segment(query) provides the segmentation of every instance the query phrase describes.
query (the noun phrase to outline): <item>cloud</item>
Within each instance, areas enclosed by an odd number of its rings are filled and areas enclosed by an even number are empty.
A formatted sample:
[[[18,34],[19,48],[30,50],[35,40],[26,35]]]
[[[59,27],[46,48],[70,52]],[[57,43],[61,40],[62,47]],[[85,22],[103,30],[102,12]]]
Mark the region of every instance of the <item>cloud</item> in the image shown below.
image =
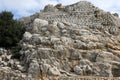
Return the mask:
[[[75,3],[81,0],[0,0],[0,12],[4,10],[12,11],[14,14],[16,19],[17,18],[24,16],[27,16],[39,11],[39,10],[44,8],[44,6],[48,4],[52,4],[54,5],[58,3],[62,3],[63,5],[67,5]],[[120,0],[86,0],[91,2],[96,6],[97,6],[102,9],[106,11],[115,12],[120,13]]]
[[[79,0],[60,0],[57,2],[64,4],[62,5],[67,5],[75,3],[81,1]]]
[[[98,7],[107,11],[115,12],[114,11],[120,12],[119,8],[120,10],[120,0],[95,0],[97,1],[93,0],[87,0],[91,2],[96,6],[98,6]]]

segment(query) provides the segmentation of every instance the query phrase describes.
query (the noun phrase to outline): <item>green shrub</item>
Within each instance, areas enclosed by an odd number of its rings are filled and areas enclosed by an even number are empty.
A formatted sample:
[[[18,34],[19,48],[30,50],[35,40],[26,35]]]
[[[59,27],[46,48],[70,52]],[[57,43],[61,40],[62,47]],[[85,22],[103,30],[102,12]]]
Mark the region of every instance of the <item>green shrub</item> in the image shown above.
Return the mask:
[[[13,14],[12,13],[7,11],[4,11],[0,13],[0,47],[9,48],[16,46],[19,41],[21,40],[23,35],[25,31],[24,24],[22,24],[22,23],[18,21],[13,19]]]

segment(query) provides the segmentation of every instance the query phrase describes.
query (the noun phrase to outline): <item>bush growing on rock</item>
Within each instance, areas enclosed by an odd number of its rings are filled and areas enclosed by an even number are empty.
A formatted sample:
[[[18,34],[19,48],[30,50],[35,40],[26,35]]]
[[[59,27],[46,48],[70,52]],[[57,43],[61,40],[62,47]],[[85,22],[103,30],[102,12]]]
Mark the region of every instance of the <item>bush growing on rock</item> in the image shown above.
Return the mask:
[[[25,32],[25,29],[23,23],[22,23],[18,21],[13,19],[13,14],[12,13],[7,11],[4,11],[0,13],[0,47],[9,48],[16,46],[19,41],[20,41],[22,37],[24,32]]]

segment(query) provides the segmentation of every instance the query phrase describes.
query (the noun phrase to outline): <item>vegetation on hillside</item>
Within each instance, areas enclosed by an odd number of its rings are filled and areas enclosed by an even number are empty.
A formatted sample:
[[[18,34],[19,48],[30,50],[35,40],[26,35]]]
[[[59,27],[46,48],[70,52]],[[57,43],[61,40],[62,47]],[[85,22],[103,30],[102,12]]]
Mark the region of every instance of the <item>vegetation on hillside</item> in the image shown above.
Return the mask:
[[[13,19],[13,14],[12,13],[7,11],[4,11],[0,13],[0,47],[9,48],[11,48],[17,45],[17,43],[21,40],[23,35],[25,31],[24,25],[20,22],[16,20]]]

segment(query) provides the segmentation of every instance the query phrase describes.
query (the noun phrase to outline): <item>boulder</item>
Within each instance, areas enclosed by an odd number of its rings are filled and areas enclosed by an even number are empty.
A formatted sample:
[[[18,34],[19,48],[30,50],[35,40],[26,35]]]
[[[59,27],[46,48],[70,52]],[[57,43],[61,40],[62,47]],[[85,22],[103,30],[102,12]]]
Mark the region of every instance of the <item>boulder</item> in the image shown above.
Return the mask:
[[[74,70],[74,72],[78,75],[82,75],[83,73],[83,69],[82,71],[81,67],[77,66],[75,66],[73,70]]]
[[[45,6],[44,11],[45,12],[49,12],[49,11],[53,12],[58,11],[57,8],[56,9],[53,5],[49,4]]]
[[[93,67],[93,75],[103,77],[112,77],[113,76],[112,73],[112,68],[111,64],[107,63],[103,63],[100,62],[96,63],[95,63]]]
[[[40,68],[38,62],[36,60],[32,60],[32,61],[29,66],[30,66],[28,70],[28,74],[31,74],[33,78],[38,79],[41,74],[40,72]]]
[[[51,69],[50,67],[48,71],[49,75],[54,76],[60,76],[60,73],[58,69],[56,68],[58,67],[52,67]]]
[[[33,30],[32,28],[33,33],[37,33],[41,30],[42,26],[47,26],[48,25],[48,21],[37,18],[36,18],[33,23],[34,23]]]
[[[25,32],[23,36],[23,40],[27,40],[26,41],[30,40],[30,39],[32,36],[33,35],[29,32]]]

